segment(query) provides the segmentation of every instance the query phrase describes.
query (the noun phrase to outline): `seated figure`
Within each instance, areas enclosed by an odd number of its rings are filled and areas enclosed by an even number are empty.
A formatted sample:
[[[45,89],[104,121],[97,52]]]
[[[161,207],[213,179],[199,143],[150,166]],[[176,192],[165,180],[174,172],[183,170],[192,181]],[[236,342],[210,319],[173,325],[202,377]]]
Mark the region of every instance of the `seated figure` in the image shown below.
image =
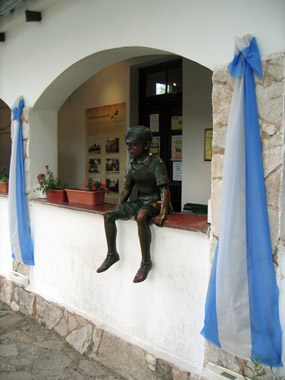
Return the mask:
[[[153,221],[157,226],[162,227],[171,209],[169,185],[169,180],[164,162],[157,156],[152,154],[150,151],[152,136],[150,129],[143,126],[136,126],[128,129],[126,133],[126,143],[131,160],[128,167],[124,181],[124,185],[120,193],[118,204],[116,208],[106,213],[104,217],[105,228],[108,250],[107,256],[103,263],[97,270],[98,273],[104,272],[120,259],[116,246],[116,238],[117,230],[115,221],[118,219],[127,220],[134,217],[137,223],[142,258],[140,267],[135,276],[133,281],[136,283],[144,281],[152,267],[152,263],[150,254],[151,234],[150,225]],[[132,188],[136,185],[138,192],[138,198],[132,201],[128,201]]]

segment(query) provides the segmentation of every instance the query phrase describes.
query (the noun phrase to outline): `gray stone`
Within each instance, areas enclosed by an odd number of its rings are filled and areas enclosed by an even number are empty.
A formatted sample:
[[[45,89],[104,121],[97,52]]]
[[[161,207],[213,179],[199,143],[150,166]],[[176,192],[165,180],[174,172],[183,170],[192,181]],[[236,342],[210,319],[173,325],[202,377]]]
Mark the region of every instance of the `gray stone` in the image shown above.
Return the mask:
[[[10,306],[12,307],[10,308],[14,311],[19,311],[20,308],[18,304],[14,301],[12,301]]]
[[[37,296],[36,301],[36,307],[38,315],[40,316],[48,328],[51,329],[56,326],[59,322],[63,315],[63,312],[61,308],[54,304],[48,302]]]
[[[173,368],[172,373],[173,371],[173,380],[189,380],[189,378],[190,374],[188,372],[182,371],[176,368]]]
[[[81,354],[84,354],[90,347],[92,339],[92,327],[89,323],[89,325],[85,326],[78,330],[74,330],[72,333],[67,336],[66,341],[77,351]]]
[[[155,378],[158,380],[173,380],[172,371],[172,366],[170,366],[170,364],[160,359],[158,359],[156,365]]]
[[[34,312],[34,307],[35,295],[32,293],[25,291],[24,288],[20,288],[19,291],[19,297],[20,311],[24,314],[29,316],[33,316]]]
[[[267,73],[272,76],[273,79],[277,81],[281,81],[284,77],[284,57],[280,57],[278,58],[269,60],[267,69]]]
[[[65,318],[62,318],[58,324],[58,325],[55,326],[54,329],[61,337],[65,337],[66,336],[68,332],[68,328],[67,321],[66,322]]]
[[[157,380],[154,372],[149,369],[149,365],[145,358],[145,353],[142,349],[114,336],[107,332],[103,332],[101,341],[97,357],[100,362],[114,370],[117,373],[129,380],[137,379],[138,380]]]
[[[212,78],[213,82],[217,82],[226,83],[228,78],[228,70],[226,69],[219,69],[221,70],[214,71],[213,74]]]
[[[0,295],[1,297],[1,301],[2,301],[7,304],[10,304],[11,302],[13,291],[13,284],[9,281],[4,280],[2,283],[1,291]]]

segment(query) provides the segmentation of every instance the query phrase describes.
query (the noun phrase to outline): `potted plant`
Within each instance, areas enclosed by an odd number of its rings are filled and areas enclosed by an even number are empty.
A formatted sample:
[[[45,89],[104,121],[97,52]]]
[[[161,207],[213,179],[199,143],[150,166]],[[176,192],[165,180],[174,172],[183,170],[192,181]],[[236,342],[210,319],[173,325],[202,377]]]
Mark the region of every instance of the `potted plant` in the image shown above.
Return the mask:
[[[0,170],[0,193],[4,193],[7,194],[8,192],[8,171],[4,168],[1,167]]]
[[[67,186],[67,184],[60,181],[62,180],[59,179],[54,177],[53,172],[49,169],[49,165],[45,165],[46,170],[46,174],[39,174],[37,177],[38,182],[39,186],[35,189],[41,192],[46,194],[48,201],[55,202],[53,201],[60,202],[66,202],[67,200],[65,189]]]
[[[84,184],[84,188],[78,188],[66,189],[67,194],[68,202],[72,203],[97,206],[104,204],[105,193],[110,191],[106,188],[106,184],[102,184],[98,181],[89,180],[89,182]]]

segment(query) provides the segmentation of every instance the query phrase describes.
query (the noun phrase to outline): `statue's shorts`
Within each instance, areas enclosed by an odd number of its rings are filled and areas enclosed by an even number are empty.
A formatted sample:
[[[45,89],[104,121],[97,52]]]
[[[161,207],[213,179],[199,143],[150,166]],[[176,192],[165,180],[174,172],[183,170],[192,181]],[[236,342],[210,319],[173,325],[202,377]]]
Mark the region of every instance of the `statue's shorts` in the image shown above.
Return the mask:
[[[134,216],[136,220],[138,214],[140,210],[146,210],[150,218],[150,220],[154,218],[158,215],[160,214],[161,206],[161,201],[159,201],[152,203],[146,203],[140,200],[141,199],[137,199],[129,202],[125,202],[121,204],[114,209],[108,212],[108,215],[116,219],[128,220]]]

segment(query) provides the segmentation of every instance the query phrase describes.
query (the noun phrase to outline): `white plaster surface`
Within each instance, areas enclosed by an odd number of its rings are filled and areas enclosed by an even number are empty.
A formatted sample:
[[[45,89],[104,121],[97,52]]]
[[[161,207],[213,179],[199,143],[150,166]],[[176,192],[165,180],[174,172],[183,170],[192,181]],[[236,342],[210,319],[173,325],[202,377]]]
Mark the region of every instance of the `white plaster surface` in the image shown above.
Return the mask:
[[[64,73],[63,82],[57,81],[56,89],[49,101],[52,108],[58,108],[73,90],[103,67],[114,62],[135,56],[167,51],[195,61],[211,69],[229,62],[233,57],[234,37],[251,33],[256,36],[260,47],[261,55],[270,54],[284,50],[284,0],[275,0],[273,6],[271,0],[241,0],[237,2],[229,2],[225,0],[204,0],[198,2],[194,0],[179,0],[177,4],[171,0],[144,0],[127,0],[119,2],[115,0],[96,1],[84,0],[60,0],[43,12],[42,23],[23,23],[6,32],[6,41],[0,47],[0,73],[1,81],[0,96],[10,107],[19,94],[25,96],[27,106],[33,106],[44,91],[57,78]],[[19,57],[21,57],[21,70],[19,70]],[[120,53],[121,47],[127,50]]]
[[[0,274],[1,274],[7,277],[12,269],[12,256],[11,258],[12,253],[10,243],[9,227],[8,218],[8,197],[4,197],[0,196]]]
[[[163,359],[168,360],[188,371],[202,369],[204,357],[204,341],[200,333],[204,318],[204,305],[209,275],[209,257],[208,238],[206,234],[173,229],[152,227],[153,236],[152,247],[153,268],[146,282],[138,284],[132,282],[140,263],[140,253],[136,223],[132,221],[118,222],[118,250],[122,259],[106,272],[97,275],[96,270],[106,256],[106,246],[102,216],[94,214],[58,208],[31,202],[32,235],[35,249],[35,267],[31,268],[29,290],[82,315],[93,322],[98,328],[103,328],[120,337],[143,348]]]

